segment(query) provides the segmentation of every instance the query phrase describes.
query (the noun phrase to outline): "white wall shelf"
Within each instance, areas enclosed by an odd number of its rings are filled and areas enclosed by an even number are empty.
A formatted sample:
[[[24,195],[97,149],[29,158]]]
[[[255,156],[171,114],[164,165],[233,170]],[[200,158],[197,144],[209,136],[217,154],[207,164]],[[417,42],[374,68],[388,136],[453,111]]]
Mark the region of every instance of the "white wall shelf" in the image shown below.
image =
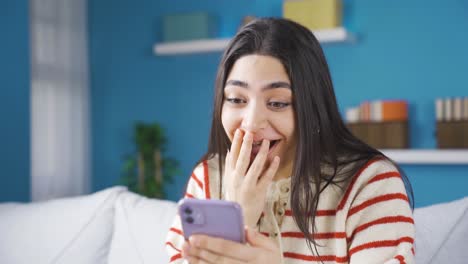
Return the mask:
[[[429,164],[438,165],[468,165],[468,150],[458,149],[436,149],[410,149],[412,150],[404,149],[406,150],[398,149],[382,149],[381,151],[390,158],[399,164],[413,164],[417,165],[420,164],[431,165]]]
[[[205,39],[189,41],[174,42],[168,43],[159,43],[154,45],[154,53],[157,55],[167,55],[186,54],[195,53],[212,52],[221,51],[225,49],[229,42],[231,38],[222,38],[220,39]],[[342,27],[332,29],[322,30],[313,31],[318,40],[322,43],[347,42],[351,42],[355,39],[353,35],[349,33],[346,29]]]

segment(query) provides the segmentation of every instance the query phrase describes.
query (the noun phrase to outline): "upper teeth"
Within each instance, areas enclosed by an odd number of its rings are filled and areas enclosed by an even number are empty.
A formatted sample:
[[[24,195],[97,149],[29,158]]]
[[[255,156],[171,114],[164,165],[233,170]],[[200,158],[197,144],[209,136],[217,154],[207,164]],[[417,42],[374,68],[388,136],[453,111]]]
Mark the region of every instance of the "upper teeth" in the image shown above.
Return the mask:
[[[255,146],[261,145],[262,141],[256,141],[258,142],[253,142],[253,145],[257,145]]]

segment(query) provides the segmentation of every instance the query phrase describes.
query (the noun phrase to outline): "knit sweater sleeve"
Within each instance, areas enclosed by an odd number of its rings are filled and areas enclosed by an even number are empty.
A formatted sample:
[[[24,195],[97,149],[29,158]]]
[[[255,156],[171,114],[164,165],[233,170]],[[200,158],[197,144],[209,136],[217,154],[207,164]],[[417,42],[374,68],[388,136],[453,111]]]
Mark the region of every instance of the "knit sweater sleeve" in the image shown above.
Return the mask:
[[[208,171],[206,162],[201,163],[194,170],[189,179],[184,197],[184,198],[188,198],[205,199],[210,198],[209,187],[207,183],[207,177]],[[166,238],[166,251],[170,257],[170,264],[178,264],[187,263],[182,257],[181,252],[182,246],[185,240],[184,238],[179,215],[176,216]]]
[[[345,204],[340,205],[347,209],[346,231],[348,239],[348,251],[349,263],[353,264],[378,263],[390,264],[405,263],[414,263],[414,251],[413,247],[415,234],[413,217],[404,183],[399,172],[391,162],[384,160],[375,160],[368,163],[352,181],[345,198]]]

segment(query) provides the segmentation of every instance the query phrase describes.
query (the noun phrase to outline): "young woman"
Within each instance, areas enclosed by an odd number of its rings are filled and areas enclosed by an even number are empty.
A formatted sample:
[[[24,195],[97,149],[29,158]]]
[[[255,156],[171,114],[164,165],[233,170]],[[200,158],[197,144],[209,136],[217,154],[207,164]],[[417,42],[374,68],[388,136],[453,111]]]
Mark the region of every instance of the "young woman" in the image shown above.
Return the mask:
[[[211,133],[207,153],[191,175],[185,196],[203,199],[223,199],[237,202],[242,206],[246,228],[247,245],[196,234],[186,242],[183,237],[178,216],[169,232],[166,245],[172,263],[269,263],[413,263],[414,222],[412,216],[412,199],[408,198],[405,186],[410,186],[395,164],[378,151],[370,147],[353,136],[346,127],[340,116],[327,63],[318,41],[310,31],[298,24],[287,20],[270,18],[256,20],[242,28],[228,46],[222,58],[217,76]]]

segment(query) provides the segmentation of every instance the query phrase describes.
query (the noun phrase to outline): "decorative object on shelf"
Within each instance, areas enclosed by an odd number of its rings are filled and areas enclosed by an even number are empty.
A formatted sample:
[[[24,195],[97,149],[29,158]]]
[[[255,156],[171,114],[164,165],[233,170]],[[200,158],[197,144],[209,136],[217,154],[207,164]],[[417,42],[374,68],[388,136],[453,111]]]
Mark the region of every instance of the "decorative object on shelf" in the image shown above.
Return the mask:
[[[153,46],[154,53],[159,56],[164,55],[180,55],[198,53],[219,52],[224,50],[231,39],[229,37],[221,38],[216,38],[216,25],[214,17],[206,13],[194,13],[190,14],[177,14],[165,16],[163,20],[165,36],[161,42],[157,43]],[[356,37],[342,26],[342,0],[288,0],[284,2],[283,9],[284,17],[300,23],[311,29],[321,44],[338,43],[350,43],[355,42]],[[254,16],[245,16],[241,21],[240,26],[244,25],[254,19]],[[190,30],[194,25],[199,25],[195,28],[203,28],[203,30]],[[214,30],[208,29],[214,26]],[[203,32],[196,35],[195,32]],[[303,23],[300,19],[304,19]]]
[[[302,25],[311,30],[335,28],[341,26],[342,20],[342,0],[285,0],[283,4],[283,17],[294,21]]]
[[[241,28],[245,25],[256,19],[256,17],[255,16],[247,15],[249,16],[245,16],[243,17],[239,28]]]
[[[436,115],[436,128],[437,148],[468,148],[468,97],[463,98],[461,97],[455,97],[457,98],[436,99],[435,103]]]
[[[182,41],[186,40],[203,39],[208,39],[213,38],[217,36],[217,21],[215,16],[202,12],[193,12],[195,13],[176,14],[172,14],[163,16],[163,41],[166,42]]]
[[[158,123],[146,124],[148,123],[137,122],[134,127],[134,141],[136,149],[136,153],[126,157],[122,173],[122,181],[132,191],[153,198],[166,198],[163,185],[167,182],[172,182],[172,178],[176,175],[180,173],[178,161],[164,156],[167,141],[162,128]]]
[[[346,114],[347,125],[353,134],[366,143],[376,148],[387,149],[387,148],[400,149],[409,147],[408,132],[408,103],[404,100],[380,100],[369,102],[363,102],[359,107],[347,109]]]

